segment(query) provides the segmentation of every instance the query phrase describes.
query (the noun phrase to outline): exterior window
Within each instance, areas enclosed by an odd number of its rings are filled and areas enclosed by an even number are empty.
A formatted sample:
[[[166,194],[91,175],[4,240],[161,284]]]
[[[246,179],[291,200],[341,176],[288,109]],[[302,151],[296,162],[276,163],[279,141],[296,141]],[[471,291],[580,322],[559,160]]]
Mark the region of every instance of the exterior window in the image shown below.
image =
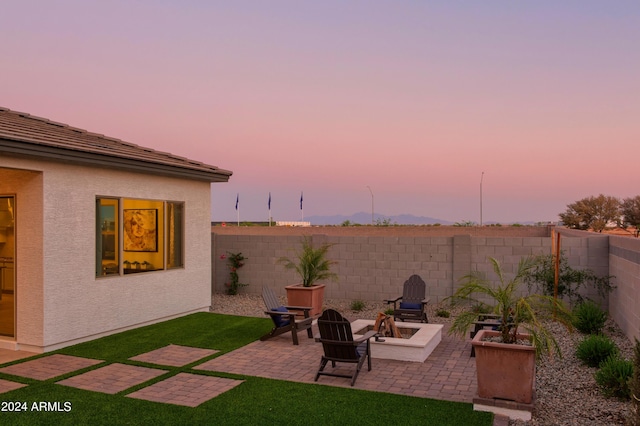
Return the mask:
[[[168,202],[167,205],[167,268],[179,268],[184,266],[183,248],[184,240],[184,232],[183,228],[184,224],[184,203]]]
[[[101,276],[119,274],[119,240],[118,236],[119,222],[119,199],[97,198],[96,221],[96,276]]]
[[[130,274],[184,267],[184,203],[136,199],[96,198],[96,276]]]
[[[160,201],[129,199],[123,199],[123,270],[125,274],[145,272],[164,269],[164,226],[164,203]]]

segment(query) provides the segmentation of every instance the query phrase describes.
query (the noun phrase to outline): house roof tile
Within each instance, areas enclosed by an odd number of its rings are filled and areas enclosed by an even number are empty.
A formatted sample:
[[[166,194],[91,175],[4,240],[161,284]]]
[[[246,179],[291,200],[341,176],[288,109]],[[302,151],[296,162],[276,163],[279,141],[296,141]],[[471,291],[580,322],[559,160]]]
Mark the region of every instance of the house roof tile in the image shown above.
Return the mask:
[[[213,182],[227,182],[232,172],[214,166],[141,146],[46,119],[0,107],[0,152],[15,155],[43,157],[55,160],[105,166],[156,174],[184,177]]]

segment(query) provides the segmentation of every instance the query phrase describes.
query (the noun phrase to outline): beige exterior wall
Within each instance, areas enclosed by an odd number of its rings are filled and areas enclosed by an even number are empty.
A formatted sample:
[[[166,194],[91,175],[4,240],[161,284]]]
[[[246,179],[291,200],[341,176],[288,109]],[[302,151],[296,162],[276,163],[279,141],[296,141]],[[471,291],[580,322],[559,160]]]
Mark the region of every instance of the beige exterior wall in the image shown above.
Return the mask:
[[[71,165],[2,157],[0,164],[0,190],[16,193],[17,273],[17,343],[23,349],[46,351],[124,329],[210,308],[210,183]],[[185,269],[95,278],[95,199],[100,196],[185,202]]]

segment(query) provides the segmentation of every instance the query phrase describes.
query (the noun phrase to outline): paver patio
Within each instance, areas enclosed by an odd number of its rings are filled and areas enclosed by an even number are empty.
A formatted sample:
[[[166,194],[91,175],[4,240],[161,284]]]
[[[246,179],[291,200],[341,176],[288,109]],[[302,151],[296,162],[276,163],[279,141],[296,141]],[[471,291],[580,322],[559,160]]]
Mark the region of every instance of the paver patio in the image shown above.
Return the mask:
[[[354,388],[445,400],[471,403],[476,393],[477,385],[475,370],[475,359],[470,357],[470,343],[448,336],[444,330],[442,340],[425,362],[407,362],[372,358],[372,371],[367,371],[365,365],[359,375]],[[297,347],[291,344],[291,338],[287,333],[263,342],[257,341],[194,367],[194,370],[216,371],[244,375],[309,383],[313,383],[322,353],[322,346],[302,333],[298,335],[300,343]],[[317,383],[328,385],[350,387],[350,380],[342,378],[322,376]],[[344,368],[355,368],[352,364]]]
[[[146,387],[127,395],[128,397],[163,403],[195,407],[237,386],[244,381],[238,380],[216,377],[184,373],[180,373],[175,376]]]
[[[168,372],[165,370],[114,363],[58,382],[57,384],[93,391],[110,394],[114,394],[145,382]]]
[[[60,354],[55,354],[49,356],[16,364],[6,367],[0,368],[0,372],[12,375],[40,380],[46,380],[101,363],[105,361]]]

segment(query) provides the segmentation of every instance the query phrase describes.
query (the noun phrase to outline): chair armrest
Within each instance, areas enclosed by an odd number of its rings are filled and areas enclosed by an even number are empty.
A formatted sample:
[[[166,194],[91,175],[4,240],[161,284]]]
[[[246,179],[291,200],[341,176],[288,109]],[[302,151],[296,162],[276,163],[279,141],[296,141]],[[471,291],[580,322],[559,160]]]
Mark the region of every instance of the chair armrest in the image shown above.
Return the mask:
[[[312,307],[298,306],[292,306],[286,305],[285,308],[289,310],[290,310],[309,311],[313,309]]]
[[[383,302],[388,304],[395,303],[402,299],[402,296],[400,296],[395,299],[391,299],[385,300]]]
[[[268,315],[287,316],[295,317],[295,313],[291,312],[286,312],[270,310],[268,311],[263,311]]]
[[[427,299],[424,299],[420,302],[424,305],[428,304],[430,302],[430,298],[425,298]]]
[[[310,310],[314,309],[312,307],[292,306],[283,306],[287,309],[293,311],[303,311],[303,314],[305,318],[308,318],[310,315]]]
[[[362,337],[355,339],[354,338],[354,343],[358,344],[368,340],[375,336],[378,332],[377,332],[373,330],[366,332]]]

